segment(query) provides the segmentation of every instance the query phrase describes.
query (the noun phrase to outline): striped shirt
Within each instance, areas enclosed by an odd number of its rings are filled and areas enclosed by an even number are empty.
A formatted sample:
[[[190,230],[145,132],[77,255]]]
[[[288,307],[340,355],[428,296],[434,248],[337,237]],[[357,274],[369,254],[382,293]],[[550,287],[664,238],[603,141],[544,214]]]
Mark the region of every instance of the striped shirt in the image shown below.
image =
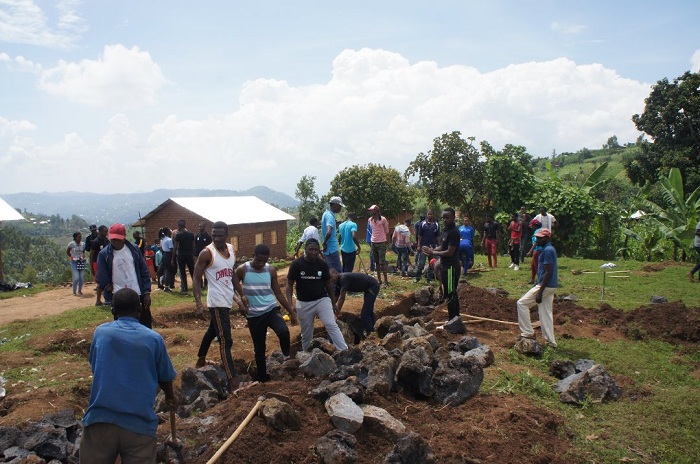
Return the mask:
[[[242,285],[244,295],[247,297],[249,305],[248,318],[260,316],[279,306],[272,289],[271,282],[270,265],[266,263],[264,269],[259,271],[252,267],[251,262],[247,262],[245,275]]]

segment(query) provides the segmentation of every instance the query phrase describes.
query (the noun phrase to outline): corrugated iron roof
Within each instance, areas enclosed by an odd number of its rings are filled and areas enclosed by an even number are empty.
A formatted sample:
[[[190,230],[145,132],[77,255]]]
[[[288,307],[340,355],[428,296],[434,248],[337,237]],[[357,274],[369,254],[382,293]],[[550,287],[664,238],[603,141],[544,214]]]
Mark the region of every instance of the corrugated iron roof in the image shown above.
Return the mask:
[[[24,220],[24,217],[2,199],[0,197],[0,221],[19,220]]]
[[[292,220],[296,218],[254,196],[230,196],[228,197],[191,197],[169,198],[174,202],[187,209],[213,222],[222,221],[229,225]]]

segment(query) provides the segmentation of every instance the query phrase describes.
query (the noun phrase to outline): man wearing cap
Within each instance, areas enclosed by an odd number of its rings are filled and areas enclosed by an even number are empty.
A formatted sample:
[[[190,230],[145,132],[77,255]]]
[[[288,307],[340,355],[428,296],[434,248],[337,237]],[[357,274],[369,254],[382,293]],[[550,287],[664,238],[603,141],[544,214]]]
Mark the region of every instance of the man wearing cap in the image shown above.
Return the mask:
[[[388,286],[386,253],[388,246],[389,227],[387,219],[380,215],[380,211],[379,206],[375,204],[369,207],[370,217],[369,222],[372,230],[371,245],[371,252],[376,265],[377,279],[380,285],[382,284],[382,273],[384,277],[384,285]]]
[[[356,257],[360,252],[361,248],[357,236],[357,225],[354,221],[355,217],[355,213],[348,213],[346,221],[340,224],[339,228],[340,240],[340,247],[342,258],[342,272],[353,272]]]
[[[89,226],[90,233],[91,232],[89,236],[86,237],[85,244],[85,251],[88,257],[90,256],[91,246],[92,241],[98,236],[97,226],[93,224]],[[92,266],[91,265],[89,270],[93,273],[93,277],[95,272],[96,271],[92,270]]]
[[[151,283],[150,274],[144,258],[139,249],[126,240],[126,230],[124,225],[116,223],[109,228],[108,237],[110,244],[100,251],[97,260],[98,273],[97,286],[104,292],[106,301],[111,301],[113,294],[123,288],[131,288],[139,295],[142,307],[139,321],[148,328],[152,328],[152,318],[150,309],[151,303]]]
[[[551,347],[556,348],[557,344],[554,336],[552,307],[554,296],[558,283],[558,270],[556,250],[551,243],[551,231],[543,227],[534,234],[537,245],[542,247],[538,260],[538,283],[517,301],[518,320],[522,338],[535,339],[535,334],[531,324],[530,313],[530,308],[537,304],[542,333],[547,343]]]
[[[164,390],[166,404],[172,409],[178,405],[173,389],[173,381],[176,375],[163,339],[159,334],[142,326],[139,321],[142,306],[138,294],[131,289],[123,288],[114,293],[113,304],[115,321],[102,324],[95,329],[89,353],[89,357],[93,378],[88,407],[82,421],[84,428],[80,445],[80,464],[114,463],[119,455],[122,463],[155,463],[157,450],[156,435],[158,419],[153,407],[158,387]]]
[[[345,206],[339,196],[332,196],[329,201],[329,208],[324,213],[322,217],[322,225],[321,229],[322,239],[322,248],[324,259],[329,266],[341,273],[342,269],[340,258],[339,245],[336,230],[336,219],[335,215]]]

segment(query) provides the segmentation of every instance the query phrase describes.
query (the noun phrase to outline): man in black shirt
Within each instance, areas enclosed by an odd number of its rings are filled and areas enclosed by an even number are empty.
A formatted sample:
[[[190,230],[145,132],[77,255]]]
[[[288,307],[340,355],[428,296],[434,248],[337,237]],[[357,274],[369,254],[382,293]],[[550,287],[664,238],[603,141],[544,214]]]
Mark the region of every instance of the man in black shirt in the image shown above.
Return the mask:
[[[341,310],[345,300],[347,292],[355,293],[364,292],[364,301],[360,316],[367,333],[373,332],[376,319],[374,313],[374,305],[380,289],[380,284],[377,279],[367,274],[361,273],[339,273],[331,268],[331,279],[336,285],[339,294],[337,302],[338,311]]]
[[[435,256],[440,258],[440,263],[441,283],[444,297],[447,302],[449,319],[459,316],[460,308],[457,290],[460,274],[460,266],[459,255],[460,237],[459,232],[455,224],[455,210],[452,208],[445,208],[442,213],[442,217],[444,225],[444,230],[440,238],[440,249],[434,249],[427,246],[423,247],[422,251],[429,256]]]
[[[186,221],[182,219],[178,221],[178,229],[173,239],[173,244],[172,265],[175,266],[176,258],[178,263],[181,283],[181,290],[180,294],[187,294],[188,288],[186,270],[190,272],[190,277],[193,277],[194,271],[194,246],[195,238],[193,233],[186,229]]]
[[[338,350],[347,350],[347,345],[336,322],[337,307],[328,264],[319,258],[320,250],[320,242],[314,238],[309,238],[305,244],[305,252],[303,256],[293,261],[289,268],[287,276],[286,298],[288,302],[292,304],[294,286],[298,287],[297,292],[296,310],[301,330],[302,350],[309,350],[313,336],[314,320],[317,315],[322,322],[332,342]]]
[[[91,267],[95,278],[95,282],[97,282],[98,273],[97,270],[97,259],[100,251],[111,243],[108,238],[108,229],[106,225],[100,225],[98,229],[98,236],[91,241],[90,252]],[[98,285],[96,288],[96,301],[95,306],[103,306],[102,297],[103,290]]]
[[[86,252],[88,256],[90,256],[91,246],[92,241],[96,238],[98,237],[98,233],[97,226],[93,224],[89,226],[89,229],[91,233],[86,239],[85,242],[85,252]],[[91,265],[90,267],[90,271],[93,275],[93,277],[95,276]]]
[[[195,237],[195,241],[194,258],[198,257],[201,251],[210,244],[212,243],[212,238],[210,234],[206,231],[205,227],[205,223],[201,222],[199,224],[199,233]],[[206,277],[203,277],[203,282],[200,282],[203,288],[207,289],[207,281]]]

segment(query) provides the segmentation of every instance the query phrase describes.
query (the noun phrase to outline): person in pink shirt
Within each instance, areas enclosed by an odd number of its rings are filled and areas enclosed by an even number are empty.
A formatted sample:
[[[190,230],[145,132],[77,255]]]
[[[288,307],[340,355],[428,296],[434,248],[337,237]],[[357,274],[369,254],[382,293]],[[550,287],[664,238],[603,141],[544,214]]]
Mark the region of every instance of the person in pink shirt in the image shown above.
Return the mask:
[[[381,286],[382,282],[382,273],[384,277],[384,285],[388,287],[387,267],[386,254],[388,246],[388,241],[389,227],[387,219],[380,215],[379,205],[373,205],[367,209],[371,214],[369,222],[372,231],[371,246],[371,252],[376,264],[377,278]]]

